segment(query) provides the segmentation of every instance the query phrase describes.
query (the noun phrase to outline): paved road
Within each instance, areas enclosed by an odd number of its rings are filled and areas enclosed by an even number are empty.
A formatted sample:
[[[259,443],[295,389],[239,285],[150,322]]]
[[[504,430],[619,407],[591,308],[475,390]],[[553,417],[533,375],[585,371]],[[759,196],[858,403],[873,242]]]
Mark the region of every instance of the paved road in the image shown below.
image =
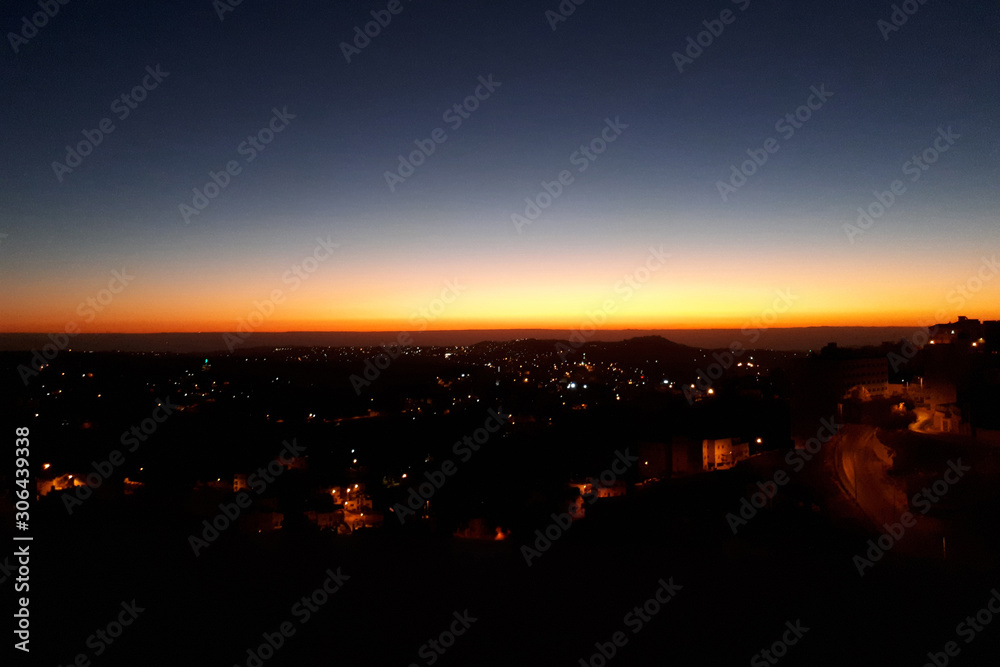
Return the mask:
[[[832,454],[839,483],[843,490],[854,499],[863,512],[879,527],[884,523],[897,522],[902,514],[909,510],[905,490],[900,482],[887,474],[892,463],[889,452],[878,440],[876,429],[864,425],[848,424],[843,427],[833,442]]]

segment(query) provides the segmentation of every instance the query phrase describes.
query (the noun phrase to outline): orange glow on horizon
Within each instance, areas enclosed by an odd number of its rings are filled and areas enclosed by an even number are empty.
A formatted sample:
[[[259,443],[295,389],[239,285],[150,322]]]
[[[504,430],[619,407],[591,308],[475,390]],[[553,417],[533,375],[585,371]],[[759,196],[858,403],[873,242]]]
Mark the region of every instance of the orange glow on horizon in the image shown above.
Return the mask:
[[[598,325],[586,317],[536,320],[518,319],[498,319],[444,320],[422,330],[404,319],[383,319],[345,321],[327,320],[304,320],[271,322],[253,329],[254,333],[336,332],[351,333],[405,333],[486,330],[546,330],[561,331],[594,329],[600,331],[654,330],[769,329],[824,327],[916,327],[956,320],[956,315],[934,318],[932,313],[873,314],[866,316],[843,313],[818,316],[785,317],[769,326],[758,318],[734,316],[713,316],[704,318],[616,320],[613,324]],[[79,333],[95,334],[235,333],[239,329],[234,323],[214,319],[185,325],[166,321],[146,323],[132,322],[118,328],[83,330]],[[15,327],[5,327],[1,334],[42,334],[63,332],[63,326],[41,321],[37,324],[25,323]],[[983,316],[970,309],[969,316],[981,320],[1000,319],[1000,316]]]
[[[917,273],[906,260],[878,259],[847,267],[833,254],[759,256],[746,259],[721,258],[706,267],[703,252],[671,250],[672,256],[658,265],[646,248],[613,248],[600,253],[567,253],[546,258],[540,250],[501,262],[477,256],[399,258],[398,263],[368,264],[353,256],[323,266],[303,281],[285,281],[283,264],[254,273],[245,268],[211,265],[185,273],[169,266],[145,265],[134,282],[103,305],[92,302],[109,283],[104,275],[76,281],[41,275],[21,289],[0,296],[4,333],[64,332],[71,324],[81,333],[159,333],[236,332],[241,327],[257,332],[397,332],[529,329],[570,330],[593,327],[599,330],[789,328],[835,326],[917,326],[954,320],[959,314],[984,320],[1000,317],[1000,291],[987,282],[967,298],[958,298],[954,288],[967,282],[978,266],[976,259],[931,265]]]

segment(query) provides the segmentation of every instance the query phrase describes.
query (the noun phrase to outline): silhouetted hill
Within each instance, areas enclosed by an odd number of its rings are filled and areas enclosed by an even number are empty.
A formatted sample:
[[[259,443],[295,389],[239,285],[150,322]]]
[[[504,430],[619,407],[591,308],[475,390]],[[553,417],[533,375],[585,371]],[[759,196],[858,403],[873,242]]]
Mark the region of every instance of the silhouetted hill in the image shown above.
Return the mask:
[[[843,346],[873,345],[911,337],[918,327],[845,327],[775,328],[745,332],[739,329],[600,330],[587,335],[588,342],[608,342],[663,337],[676,344],[718,349],[728,347],[734,342],[739,342],[749,348],[783,350],[800,350],[819,349],[831,341]],[[381,332],[255,332],[238,348],[253,347],[371,346],[397,343],[404,332],[417,346],[472,345],[485,341],[511,341],[535,339],[539,341],[566,340],[581,336],[578,332],[554,329],[529,329],[525,330],[459,330],[412,332],[389,331]],[[89,351],[144,351],[209,353],[228,350],[222,332],[176,333],[165,332],[148,334],[82,333],[71,338],[69,347]],[[51,341],[45,333],[0,333],[0,351],[18,351],[38,349]]]

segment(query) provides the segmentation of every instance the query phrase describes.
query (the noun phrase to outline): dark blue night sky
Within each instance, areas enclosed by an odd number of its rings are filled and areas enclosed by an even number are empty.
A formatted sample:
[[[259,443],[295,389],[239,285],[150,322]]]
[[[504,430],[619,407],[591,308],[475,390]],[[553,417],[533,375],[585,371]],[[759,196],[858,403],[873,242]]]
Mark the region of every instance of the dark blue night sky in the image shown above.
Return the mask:
[[[128,265],[138,278],[92,331],[223,329],[328,234],[341,246],[269,326],[275,329],[392,329],[457,274],[469,288],[436,327],[574,324],[624,274],[643,262],[648,247],[667,247],[673,260],[621,314],[620,327],[730,324],[761,309],[776,289],[794,286],[803,297],[786,324],[907,324],[948,307],[948,291],[974,273],[998,239],[998,39],[1000,16],[996,3],[929,1],[890,32],[890,2],[784,3],[755,0],[673,3],[587,1],[556,23],[559,2],[469,3],[402,0],[391,15],[385,2],[243,2],[219,18],[219,2],[141,3],[71,1],[14,52],[9,34],[0,48],[4,99],[0,202],[0,273],[5,330],[58,328],[113,269]],[[71,172],[54,167],[107,117],[115,126]],[[441,127],[446,136],[408,177],[387,184],[407,156]],[[347,62],[342,45],[383,9],[391,21]],[[906,188],[867,228],[858,228],[859,206],[866,210],[896,179]],[[21,33],[22,18],[40,11],[36,2],[7,2],[0,19],[4,33]],[[481,77],[498,83],[457,126],[443,112],[475,95]],[[807,103],[815,88],[831,92],[791,134],[775,124]],[[120,99],[157,67],[168,74],[125,114]],[[256,154],[240,144],[271,124],[274,110],[286,110],[281,131]],[[721,32],[679,71],[673,53],[684,51],[708,23]],[[530,203],[565,170],[574,178],[534,220]],[[197,194],[231,160],[240,168],[197,213]],[[595,159],[572,157],[617,119],[622,129]],[[1000,316],[1000,295],[991,284],[968,307],[986,316]],[[768,156],[742,180],[732,172],[755,154]],[[926,168],[909,163],[945,136]],[[892,280],[920,266],[901,286]]]

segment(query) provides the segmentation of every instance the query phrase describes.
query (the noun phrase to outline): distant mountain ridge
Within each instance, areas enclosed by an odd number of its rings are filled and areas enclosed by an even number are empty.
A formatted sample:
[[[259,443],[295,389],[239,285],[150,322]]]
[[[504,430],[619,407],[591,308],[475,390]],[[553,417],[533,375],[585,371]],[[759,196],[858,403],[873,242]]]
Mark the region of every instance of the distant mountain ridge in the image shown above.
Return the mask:
[[[873,345],[912,336],[918,327],[846,327],[775,328],[767,330],[745,332],[739,329],[703,329],[599,330],[591,333],[553,329],[469,330],[408,332],[416,346],[472,345],[480,342],[532,339],[552,342],[583,339],[587,342],[616,342],[661,337],[668,343],[706,349],[725,348],[737,342],[749,349],[802,350],[819,349],[831,341],[843,346]],[[222,332],[166,333],[145,334],[78,334],[70,339],[69,348],[81,350],[106,351],[112,350],[197,353],[228,352]],[[400,331],[382,332],[258,332],[251,335],[241,347],[358,346],[376,346],[398,342]],[[0,351],[31,351],[52,342],[46,333],[0,333]]]

